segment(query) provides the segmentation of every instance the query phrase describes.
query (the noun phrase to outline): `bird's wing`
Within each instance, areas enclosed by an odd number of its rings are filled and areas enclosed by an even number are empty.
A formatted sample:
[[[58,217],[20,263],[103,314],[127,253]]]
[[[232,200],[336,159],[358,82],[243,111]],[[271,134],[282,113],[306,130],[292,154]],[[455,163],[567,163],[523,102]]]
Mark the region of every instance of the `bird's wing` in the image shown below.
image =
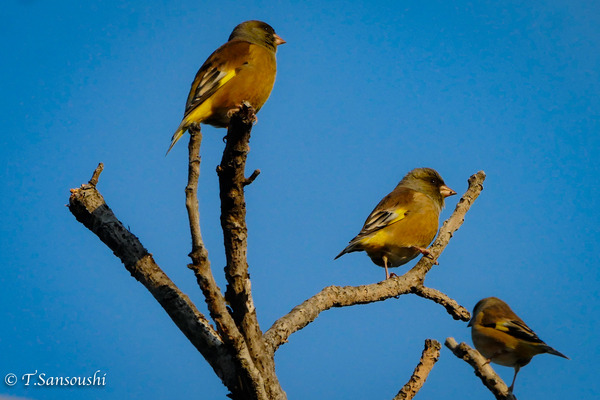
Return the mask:
[[[514,337],[518,339],[533,343],[545,344],[537,335],[536,335],[534,331],[525,324],[522,320],[518,319],[509,319],[503,318],[499,320],[495,321],[485,321],[485,317],[481,324],[485,326],[491,327]]]
[[[505,320],[498,322],[496,328],[507,333],[516,338],[530,342],[537,343],[544,343],[523,321],[517,320]]]
[[[185,116],[204,102],[220,88],[239,73],[240,69],[244,67],[246,58],[245,56],[248,52],[249,43],[241,41],[232,41],[226,43],[214,52],[205,62],[197,73],[190,90],[187,101],[185,111]]]
[[[398,209],[379,210],[375,210],[367,219],[364,226],[358,236],[363,236],[368,235],[401,220],[405,218],[407,214],[407,210],[402,208],[396,208]]]
[[[363,237],[371,234],[390,225],[398,222],[404,219],[411,211],[413,204],[414,191],[408,189],[406,190],[396,190],[386,196],[375,208],[367,218],[361,231],[357,237]]]

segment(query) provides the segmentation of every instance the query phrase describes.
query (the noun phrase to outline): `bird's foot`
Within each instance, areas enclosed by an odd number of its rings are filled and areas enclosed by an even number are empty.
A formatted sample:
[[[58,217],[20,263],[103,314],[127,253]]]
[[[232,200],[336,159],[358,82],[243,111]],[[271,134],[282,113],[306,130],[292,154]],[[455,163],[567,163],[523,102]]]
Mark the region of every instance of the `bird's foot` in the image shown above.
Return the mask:
[[[431,254],[431,253],[427,248],[423,248],[416,246],[412,246],[412,248],[418,251],[423,255],[426,256],[430,256]]]
[[[418,251],[424,256],[433,260],[434,260],[434,265],[439,265],[439,264],[433,257],[428,249],[415,246],[413,246],[411,247]]]
[[[226,114],[227,118],[230,119],[233,115],[239,111],[241,107],[237,107],[235,108],[229,109]]]
[[[231,109],[227,111],[227,118],[231,118],[235,114],[239,112],[244,116],[241,118],[245,118],[254,125],[258,121],[255,110],[249,102],[244,100],[238,106]]]

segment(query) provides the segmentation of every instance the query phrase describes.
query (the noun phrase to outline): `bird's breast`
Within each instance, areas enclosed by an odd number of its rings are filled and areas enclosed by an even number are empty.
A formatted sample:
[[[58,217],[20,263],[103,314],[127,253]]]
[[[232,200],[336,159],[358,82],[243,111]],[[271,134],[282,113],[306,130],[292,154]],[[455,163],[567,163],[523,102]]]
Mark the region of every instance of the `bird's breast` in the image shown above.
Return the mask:
[[[276,73],[276,63],[274,54],[261,46],[252,45],[249,49],[245,62],[236,69],[236,75],[221,88],[210,98],[211,116],[204,121],[205,123],[216,126],[223,127],[229,125],[229,120],[230,110],[237,108],[243,102],[247,102],[258,112],[268,99],[274,85]]]
[[[410,213],[403,219],[399,221],[381,229],[366,237],[361,241],[361,245],[376,265],[383,265],[382,257],[386,256],[388,260],[388,267],[396,267],[404,264],[418,256],[421,253],[414,247],[426,248],[434,238],[437,232],[438,226],[438,214],[436,210],[432,209],[418,212]]]

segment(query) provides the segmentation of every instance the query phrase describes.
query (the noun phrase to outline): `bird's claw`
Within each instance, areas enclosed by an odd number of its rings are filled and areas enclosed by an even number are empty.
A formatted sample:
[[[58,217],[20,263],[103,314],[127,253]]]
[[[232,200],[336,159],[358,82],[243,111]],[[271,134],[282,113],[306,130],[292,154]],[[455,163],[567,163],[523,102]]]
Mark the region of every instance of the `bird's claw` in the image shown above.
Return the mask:
[[[430,251],[426,248],[416,247],[418,246],[413,246],[414,249],[418,251],[424,256],[432,260],[434,260],[434,265],[439,265],[439,264],[432,255]]]
[[[253,107],[252,106],[249,102],[244,100],[238,106],[228,110],[226,114],[229,119],[236,113],[242,111],[246,109],[250,109],[249,115],[248,116],[250,120],[249,122],[250,122],[254,125],[256,124],[258,120],[255,112]]]

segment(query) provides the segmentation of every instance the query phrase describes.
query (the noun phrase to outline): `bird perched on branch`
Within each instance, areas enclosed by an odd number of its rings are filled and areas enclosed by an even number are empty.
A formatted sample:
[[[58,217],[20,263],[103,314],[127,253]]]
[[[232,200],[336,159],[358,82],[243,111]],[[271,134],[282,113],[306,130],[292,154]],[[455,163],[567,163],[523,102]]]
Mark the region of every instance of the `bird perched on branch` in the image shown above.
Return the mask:
[[[335,259],[347,253],[364,250],[375,264],[385,268],[386,279],[390,277],[388,269],[402,265],[413,259],[419,254],[429,255],[429,251],[426,248],[436,236],[439,224],[439,214],[444,205],[444,199],[457,193],[446,185],[438,172],[430,168],[418,168],[409,172],[399,183],[393,191],[383,198],[367,218],[362,229],[357,236],[350,241],[348,246],[337,255]]]
[[[167,154],[191,125],[203,123],[218,127],[227,127],[231,116],[243,103],[248,103],[257,113],[269,97],[274,84],[276,73],[276,51],[278,46],[286,42],[276,34],[273,28],[264,22],[254,20],[244,22],[235,27],[227,42],[209,56],[197,73],[188,96],[183,119],[173,136]]]
[[[490,361],[500,365],[513,367],[515,372],[509,391],[513,391],[515,381],[520,368],[528,364],[533,356],[544,353],[548,353],[568,359],[569,358],[543,342],[512,310],[505,302],[495,297],[490,297],[480,300],[475,306],[472,317],[468,325],[472,327],[471,333],[473,344],[480,353]]]

